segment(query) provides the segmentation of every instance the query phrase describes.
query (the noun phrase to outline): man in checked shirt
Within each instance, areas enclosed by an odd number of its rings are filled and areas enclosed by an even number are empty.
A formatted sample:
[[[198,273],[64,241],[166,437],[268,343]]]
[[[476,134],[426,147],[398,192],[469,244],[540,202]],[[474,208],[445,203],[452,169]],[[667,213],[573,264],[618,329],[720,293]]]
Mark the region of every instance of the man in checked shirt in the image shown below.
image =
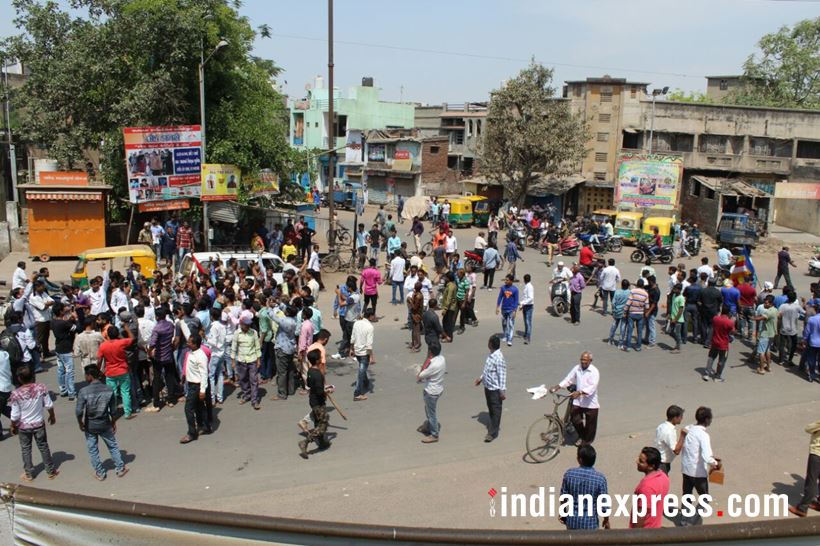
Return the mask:
[[[498,436],[502,410],[502,404],[506,397],[506,362],[500,349],[501,343],[500,336],[493,335],[489,338],[488,347],[490,353],[487,357],[482,375],[474,381],[476,387],[483,382],[484,386],[485,396],[489,414],[488,432],[483,441],[491,442]]]
[[[577,446],[592,444],[596,435],[599,406],[597,391],[600,377],[598,369],[592,363],[593,358],[591,352],[583,352],[580,358],[580,364],[576,365],[560,383],[550,388],[550,393],[574,384],[576,390],[570,395],[572,399],[571,420],[579,435]]]

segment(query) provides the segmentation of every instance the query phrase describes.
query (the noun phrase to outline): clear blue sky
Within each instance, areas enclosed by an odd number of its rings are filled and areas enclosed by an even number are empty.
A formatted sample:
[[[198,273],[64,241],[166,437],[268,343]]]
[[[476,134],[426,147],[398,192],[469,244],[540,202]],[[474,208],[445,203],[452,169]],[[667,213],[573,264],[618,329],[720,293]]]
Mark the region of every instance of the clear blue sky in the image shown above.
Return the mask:
[[[606,75],[688,90],[705,90],[705,75],[737,73],[761,36],[802,19],[820,16],[820,0],[421,0],[399,2],[394,0],[335,0],[336,85],[346,93],[347,87],[360,83],[362,75],[373,76],[385,99],[399,100],[402,86],[404,100],[432,103],[486,100],[490,91],[525,66],[530,57],[555,68],[557,89],[564,80]],[[241,12],[249,17],[253,25],[269,24],[275,36],[258,41],[256,55],[274,60],[284,68],[285,91],[294,99],[304,95],[304,87],[316,74],[327,75],[326,0],[286,2],[279,0],[246,0]],[[0,35],[13,34],[11,0],[0,0]],[[413,49],[467,54],[452,55]],[[350,42],[392,47],[371,47]]]

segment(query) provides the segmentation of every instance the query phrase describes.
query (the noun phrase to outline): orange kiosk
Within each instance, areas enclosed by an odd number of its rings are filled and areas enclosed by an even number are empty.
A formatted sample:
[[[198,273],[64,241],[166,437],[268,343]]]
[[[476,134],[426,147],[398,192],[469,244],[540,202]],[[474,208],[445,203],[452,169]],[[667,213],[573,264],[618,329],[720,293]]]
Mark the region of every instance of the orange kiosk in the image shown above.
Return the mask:
[[[28,209],[29,255],[46,262],[52,257],[75,257],[89,248],[106,246],[105,234],[106,230],[106,197],[112,186],[98,185],[90,185],[85,172],[40,172],[40,183],[17,186],[23,194]]]

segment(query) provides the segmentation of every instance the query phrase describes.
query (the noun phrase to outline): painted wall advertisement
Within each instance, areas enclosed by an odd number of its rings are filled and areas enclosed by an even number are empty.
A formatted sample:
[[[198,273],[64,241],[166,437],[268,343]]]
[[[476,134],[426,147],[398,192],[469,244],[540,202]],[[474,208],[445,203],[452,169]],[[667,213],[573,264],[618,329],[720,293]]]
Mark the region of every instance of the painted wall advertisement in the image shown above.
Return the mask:
[[[251,193],[256,196],[278,194],[280,191],[280,187],[279,176],[268,168],[259,172],[259,179],[254,181],[251,188]]]
[[[200,197],[201,177],[201,147],[201,133],[199,125],[185,126],[135,127],[123,128],[130,203],[139,203]]]
[[[201,175],[201,201],[221,201],[236,200],[241,177],[241,172],[240,168],[234,165],[220,164],[202,164]]]
[[[632,153],[619,153],[615,194],[615,206],[624,206],[634,208],[649,208],[671,210],[677,208],[683,168],[683,160],[681,156],[660,154]]]

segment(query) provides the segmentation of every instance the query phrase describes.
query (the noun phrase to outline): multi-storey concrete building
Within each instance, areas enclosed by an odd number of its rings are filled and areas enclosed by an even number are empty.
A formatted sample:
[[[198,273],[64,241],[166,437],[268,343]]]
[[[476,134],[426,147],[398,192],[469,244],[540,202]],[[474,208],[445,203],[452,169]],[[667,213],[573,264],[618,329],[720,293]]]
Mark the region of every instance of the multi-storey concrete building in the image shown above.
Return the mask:
[[[487,109],[487,103],[481,102],[459,104],[443,104],[439,106],[429,106],[417,107],[415,117],[416,127],[424,136],[443,135],[448,136],[448,168],[455,172],[460,177],[469,177],[477,171],[481,136],[486,123]]]

